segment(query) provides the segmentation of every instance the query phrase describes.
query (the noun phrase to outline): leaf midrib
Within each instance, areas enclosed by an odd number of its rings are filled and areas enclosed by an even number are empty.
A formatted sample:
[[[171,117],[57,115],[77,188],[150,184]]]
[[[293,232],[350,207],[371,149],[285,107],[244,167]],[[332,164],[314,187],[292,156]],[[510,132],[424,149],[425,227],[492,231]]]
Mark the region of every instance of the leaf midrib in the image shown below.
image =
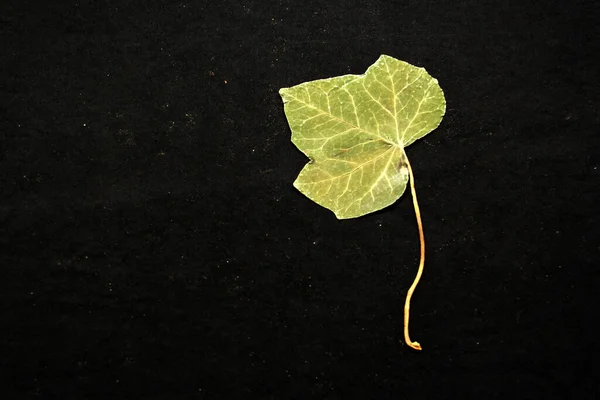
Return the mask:
[[[364,167],[368,164],[372,163],[382,158],[391,150],[393,151],[398,150],[402,151],[403,149],[398,146],[394,144],[391,144],[390,148],[387,149],[380,154],[375,157],[370,159],[365,162],[358,165],[351,170],[342,174],[333,176],[329,178],[321,180],[314,180],[308,184],[318,184],[324,182],[342,178],[348,175],[352,174],[357,170]]]
[[[325,115],[329,116],[334,119],[346,124],[351,127],[372,136],[377,138],[392,146],[399,147],[397,144],[375,133],[366,130],[349,122],[330,113],[320,108],[316,107],[311,104],[304,101],[292,95],[288,94],[289,97],[307,106],[316,110]]]

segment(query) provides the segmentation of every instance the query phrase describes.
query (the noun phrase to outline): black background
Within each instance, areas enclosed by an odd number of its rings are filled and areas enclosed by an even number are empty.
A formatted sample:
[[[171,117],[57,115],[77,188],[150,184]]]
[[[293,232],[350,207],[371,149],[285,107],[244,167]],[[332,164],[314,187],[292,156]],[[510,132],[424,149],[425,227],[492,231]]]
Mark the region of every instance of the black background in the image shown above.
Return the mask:
[[[599,7],[594,2],[510,1],[272,1],[122,1],[3,2],[0,20],[0,274],[0,363],[3,398],[176,399],[182,398],[229,399],[570,398],[589,399],[600,394],[593,376],[597,363],[598,234],[600,101],[597,64]],[[408,194],[390,208],[358,219],[341,221],[297,192],[291,184],[307,160],[292,144],[278,89],[311,80],[364,71],[383,53],[425,68],[438,79],[447,99],[447,113],[439,128],[407,149],[415,173],[427,244],[426,271],[412,301],[411,337],[424,345],[422,353],[410,349],[402,341],[403,301],[418,264],[418,237],[411,200]]]

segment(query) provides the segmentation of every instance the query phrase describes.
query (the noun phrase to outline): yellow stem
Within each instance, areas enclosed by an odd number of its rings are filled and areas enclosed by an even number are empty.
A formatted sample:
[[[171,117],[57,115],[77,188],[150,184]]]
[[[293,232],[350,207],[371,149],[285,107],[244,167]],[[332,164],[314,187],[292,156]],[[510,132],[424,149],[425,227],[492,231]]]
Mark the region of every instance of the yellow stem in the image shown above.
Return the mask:
[[[423,272],[425,257],[425,243],[422,223],[416,193],[414,182],[414,178],[411,166],[408,157],[404,157],[408,168],[412,198],[417,221],[420,239],[420,261],[417,274],[412,284],[407,293],[404,310],[404,335],[406,344],[416,350],[422,350],[421,345],[417,342],[411,341],[409,334],[409,324],[410,302],[412,296],[415,289],[418,284]]]

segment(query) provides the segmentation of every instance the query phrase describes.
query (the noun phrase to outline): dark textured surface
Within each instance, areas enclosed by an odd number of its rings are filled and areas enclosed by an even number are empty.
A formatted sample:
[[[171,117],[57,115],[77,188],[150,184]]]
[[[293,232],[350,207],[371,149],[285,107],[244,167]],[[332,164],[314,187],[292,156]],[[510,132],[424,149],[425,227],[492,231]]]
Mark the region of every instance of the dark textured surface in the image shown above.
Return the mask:
[[[402,2],[370,0],[365,2],[269,2],[141,1],[5,2],[0,16],[0,363],[2,398],[111,399],[222,399],[575,398],[588,399],[600,396],[594,376],[598,347],[593,321],[597,311],[600,150],[598,31],[599,7],[592,1],[568,4],[502,1]],[[292,144],[277,89],[315,79],[362,72],[383,53],[424,67],[440,81],[448,103],[447,115],[438,129],[406,150],[415,172],[427,243],[427,268],[412,305],[412,335],[425,349],[416,353],[402,343],[402,304],[417,267],[418,237],[409,196],[386,210],[354,220],[341,221],[297,192],[291,185],[306,160]]]

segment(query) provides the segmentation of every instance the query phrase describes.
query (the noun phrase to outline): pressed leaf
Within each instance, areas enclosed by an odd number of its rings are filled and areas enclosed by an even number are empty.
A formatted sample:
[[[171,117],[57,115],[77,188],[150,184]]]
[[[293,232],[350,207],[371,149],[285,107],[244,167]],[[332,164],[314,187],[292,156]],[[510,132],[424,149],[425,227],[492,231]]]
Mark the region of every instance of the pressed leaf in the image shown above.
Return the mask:
[[[309,82],[280,90],[286,115],[292,132],[292,142],[311,159],[297,177],[293,185],[312,200],[333,211],[339,219],[354,218],[379,210],[395,202],[403,194],[409,180],[420,238],[420,261],[417,274],[407,293],[404,310],[404,341],[413,349],[421,350],[421,344],[410,339],[409,332],[410,300],[423,272],[425,256],[425,241],[411,165],[405,153],[404,148],[427,134],[439,125],[445,112],[446,105],[443,93],[436,80],[423,69],[383,54],[363,75],[348,75]]]
[[[445,99],[438,82],[423,69],[383,54],[363,75],[347,75],[308,82],[280,90],[286,116],[292,132],[292,142],[311,159],[297,177],[294,186],[313,201],[333,211],[339,219],[354,218],[379,210],[395,202],[404,193],[408,180],[404,148],[436,128],[439,124],[445,112]]]

